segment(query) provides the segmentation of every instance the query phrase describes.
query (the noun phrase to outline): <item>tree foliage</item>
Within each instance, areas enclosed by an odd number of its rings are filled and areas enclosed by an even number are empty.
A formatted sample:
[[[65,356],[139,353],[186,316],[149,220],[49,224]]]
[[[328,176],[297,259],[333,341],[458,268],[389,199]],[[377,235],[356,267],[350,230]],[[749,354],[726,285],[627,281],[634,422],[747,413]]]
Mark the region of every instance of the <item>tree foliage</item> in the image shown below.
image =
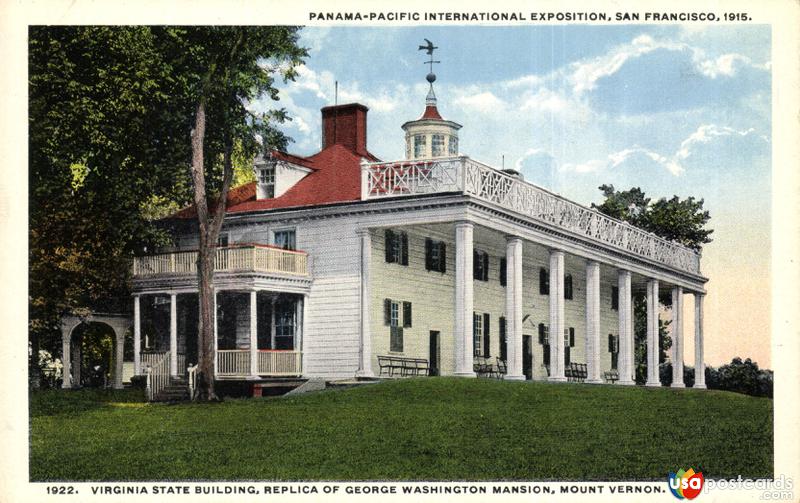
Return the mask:
[[[670,199],[662,198],[652,202],[639,187],[635,187],[625,191],[617,191],[613,185],[605,184],[599,187],[606,199],[599,205],[592,204],[592,207],[612,217],[628,222],[633,225],[664,238],[678,243],[697,251],[705,244],[710,243],[713,230],[705,228],[711,217],[708,211],[703,209],[704,200],[691,197],[684,199],[674,196]]]

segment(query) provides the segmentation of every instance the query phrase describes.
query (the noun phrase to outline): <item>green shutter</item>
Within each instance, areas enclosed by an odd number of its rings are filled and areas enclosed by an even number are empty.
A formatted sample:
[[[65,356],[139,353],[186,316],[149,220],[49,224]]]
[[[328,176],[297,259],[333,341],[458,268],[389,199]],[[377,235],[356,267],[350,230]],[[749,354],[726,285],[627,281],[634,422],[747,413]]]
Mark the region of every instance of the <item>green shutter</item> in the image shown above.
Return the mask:
[[[387,325],[391,325],[391,299],[386,298],[385,300],[384,298],[384,324]]]
[[[440,242],[439,245],[440,250],[439,251],[439,261],[440,259],[439,268],[439,272],[444,273],[446,272],[446,245],[444,242]]]
[[[400,263],[405,266],[408,265],[408,235],[404,232],[400,232],[401,248],[401,252]]]
[[[574,348],[575,344],[575,331],[573,327],[569,327],[569,346]]]
[[[408,328],[412,327],[412,306],[411,302],[403,302],[403,320],[402,327]]]
[[[482,260],[483,258],[483,265],[482,278],[480,278],[484,281],[488,281],[489,262],[489,258],[488,253],[483,253]]]
[[[608,352],[613,353],[614,353],[614,335],[612,334],[608,334]]]
[[[425,238],[425,264],[426,270],[434,270],[434,265],[432,259],[432,255],[433,243],[430,238]]]

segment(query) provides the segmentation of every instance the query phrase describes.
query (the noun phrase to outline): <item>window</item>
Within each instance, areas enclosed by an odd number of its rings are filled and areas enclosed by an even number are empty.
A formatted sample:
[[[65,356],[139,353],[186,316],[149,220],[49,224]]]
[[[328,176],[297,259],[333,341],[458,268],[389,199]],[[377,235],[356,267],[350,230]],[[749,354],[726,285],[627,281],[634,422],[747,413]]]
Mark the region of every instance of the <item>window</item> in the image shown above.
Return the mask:
[[[393,300],[388,298],[384,300],[384,324],[390,327],[390,352],[403,352],[403,329],[412,327],[412,306],[411,302]]]
[[[403,265],[408,265],[408,235],[404,232],[395,232],[389,229],[386,229],[385,234],[385,261],[388,263],[397,263]]]
[[[439,241],[435,241],[427,237],[425,242],[426,250],[426,270],[439,271],[437,272],[446,273],[446,246],[444,242]]]
[[[499,277],[499,281],[501,286],[506,286],[507,282],[507,262],[505,258],[500,258]]]
[[[218,239],[217,246],[220,247],[227,247],[229,244],[229,234],[227,233],[220,233]]]
[[[487,313],[473,313],[473,352],[474,356],[490,357],[490,315]]]
[[[608,334],[608,350],[611,354],[611,366],[612,370],[618,370],[619,339],[619,335]]]
[[[445,155],[445,139],[444,135],[434,134],[431,138],[432,156],[436,157]]]
[[[573,282],[571,274],[566,274],[564,278],[564,298],[567,300],[573,300]]]
[[[573,327],[571,327],[564,330],[564,357],[565,367],[570,365],[570,350],[575,344],[575,331]]]
[[[423,135],[414,135],[414,157],[419,158],[424,157],[426,153],[426,137]]]
[[[263,186],[266,198],[271,198],[275,197],[275,165],[268,165],[270,166],[263,167],[259,169],[259,184]]]
[[[506,321],[505,317],[499,317],[499,331],[500,353],[500,360],[507,360],[507,332]]]
[[[279,349],[290,350],[294,349],[295,323],[295,316],[296,314],[294,302],[281,302],[276,304],[275,323],[275,349]]]
[[[615,286],[613,288],[612,286],[611,308],[613,310],[619,310],[619,288]]]
[[[474,279],[484,281],[488,281],[488,254],[485,252],[474,250],[473,253],[473,275]]]
[[[539,275],[539,291],[540,295],[549,295],[549,274],[548,270],[544,268],[540,268]]]
[[[550,360],[549,330],[549,327],[543,323],[538,324],[539,336],[539,342],[543,347],[543,364],[547,370],[549,376]]]
[[[295,235],[295,230],[282,230],[280,231],[275,231],[273,237],[273,244],[276,246],[286,250],[296,250]]]
[[[448,139],[448,150],[449,155],[453,156],[458,155],[458,138],[455,136],[449,136]]]

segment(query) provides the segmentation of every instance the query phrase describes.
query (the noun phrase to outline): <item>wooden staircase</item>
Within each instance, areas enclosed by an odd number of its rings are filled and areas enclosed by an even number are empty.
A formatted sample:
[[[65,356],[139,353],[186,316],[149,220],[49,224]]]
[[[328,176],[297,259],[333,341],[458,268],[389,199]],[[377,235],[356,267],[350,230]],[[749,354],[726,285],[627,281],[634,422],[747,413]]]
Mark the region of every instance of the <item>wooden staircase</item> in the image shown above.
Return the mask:
[[[186,376],[183,375],[179,376],[170,376],[169,383],[154,396],[152,401],[157,402],[173,402],[186,401],[191,399],[189,388],[188,380]]]

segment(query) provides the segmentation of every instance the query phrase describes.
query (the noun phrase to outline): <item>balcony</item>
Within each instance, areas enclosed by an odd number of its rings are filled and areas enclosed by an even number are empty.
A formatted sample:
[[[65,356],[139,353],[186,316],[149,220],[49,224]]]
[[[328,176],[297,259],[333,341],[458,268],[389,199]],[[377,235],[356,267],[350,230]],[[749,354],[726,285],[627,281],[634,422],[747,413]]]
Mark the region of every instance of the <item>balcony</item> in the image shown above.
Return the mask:
[[[463,156],[458,157],[371,163],[362,163],[362,200],[374,200],[383,198],[441,193],[462,193],[509,210],[558,230],[565,231],[605,246],[660,263],[691,274],[700,275],[700,255],[695,251],[568,200],[530,183]]]
[[[302,251],[286,250],[266,245],[248,244],[237,246],[231,246],[217,249],[214,263],[215,273],[226,272],[232,273],[241,272],[255,272],[302,277],[308,277],[308,254]],[[196,276],[198,251],[179,251],[175,252],[138,257],[134,257],[133,268],[133,275],[135,279],[151,278],[161,276]]]

